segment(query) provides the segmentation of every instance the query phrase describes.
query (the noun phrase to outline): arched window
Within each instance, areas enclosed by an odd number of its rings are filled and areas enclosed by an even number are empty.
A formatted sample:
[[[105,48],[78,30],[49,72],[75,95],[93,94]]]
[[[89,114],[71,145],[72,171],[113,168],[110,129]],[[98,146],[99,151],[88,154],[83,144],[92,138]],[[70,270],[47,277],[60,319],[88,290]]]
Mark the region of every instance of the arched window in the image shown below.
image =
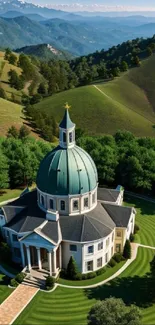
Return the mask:
[[[63,142],[66,143],[66,134],[67,133],[63,132]]]
[[[54,203],[53,199],[50,199],[50,209],[53,210],[54,208]]]
[[[73,141],[73,133],[71,131],[69,134],[69,143],[72,143]]]
[[[65,211],[65,202],[66,201],[62,200],[60,202],[60,207],[61,211]]]

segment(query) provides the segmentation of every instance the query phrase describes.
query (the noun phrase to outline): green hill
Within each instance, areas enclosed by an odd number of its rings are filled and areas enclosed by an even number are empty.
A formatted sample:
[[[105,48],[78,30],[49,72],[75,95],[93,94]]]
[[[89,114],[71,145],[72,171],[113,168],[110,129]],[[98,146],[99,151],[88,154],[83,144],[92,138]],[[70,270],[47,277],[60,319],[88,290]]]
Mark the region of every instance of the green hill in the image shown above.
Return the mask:
[[[54,115],[57,121],[59,122],[63,113],[63,105],[67,100],[72,107],[71,112],[71,116],[78,126],[84,129],[90,134],[114,134],[119,129],[129,130],[138,136],[155,136],[155,124],[154,101],[155,93],[154,95],[155,65],[154,66],[155,56],[153,56],[142,63],[141,67],[132,69],[125,73],[119,78],[107,83],[99,83],[99,84],[81,87],[54,95],[45,99],[36,105],[38,109],[46,111],[50,115]],[[148,77],[146,79],[146,72]]]

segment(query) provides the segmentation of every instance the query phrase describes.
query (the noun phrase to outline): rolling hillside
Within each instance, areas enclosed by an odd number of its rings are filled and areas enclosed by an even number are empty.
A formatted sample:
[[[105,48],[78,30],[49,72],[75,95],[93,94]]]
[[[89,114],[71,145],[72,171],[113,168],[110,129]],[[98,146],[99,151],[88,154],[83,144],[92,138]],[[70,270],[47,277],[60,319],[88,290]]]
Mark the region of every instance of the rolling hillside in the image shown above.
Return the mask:
[[[71,112],[72,119],[76,122],[77,126],[83,128],[90,134],[114,134],[119,129],[129,130],[138,136],[155,136],[155,130],[154,97],[155,64],[154,66],[155,56],[152,57],[143,62],[141,67],[132,69],[125,73],[119,78],[107,83],[102,83],[78,88],[60,93],[48,98],[36,105],[38,109],[43,110],[56,117],[56,119],[59,123],[63,113],[63,105],[67,100],[72,107]],[[148,77],[146,80],[146,72]]]

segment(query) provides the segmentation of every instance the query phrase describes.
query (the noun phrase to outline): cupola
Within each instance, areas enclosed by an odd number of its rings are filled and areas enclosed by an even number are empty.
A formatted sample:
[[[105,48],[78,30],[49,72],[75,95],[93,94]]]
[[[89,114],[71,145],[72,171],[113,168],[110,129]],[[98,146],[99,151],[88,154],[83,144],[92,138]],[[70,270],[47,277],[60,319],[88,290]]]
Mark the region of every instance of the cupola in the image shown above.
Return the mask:
[[[65,113],[63,118],[59,126],[59,141],[60,147],[65,148],[72,148],[75,144],[75,124],[71,121],[68,110],[70,109],[70,107],[67,102],[65,105]]]

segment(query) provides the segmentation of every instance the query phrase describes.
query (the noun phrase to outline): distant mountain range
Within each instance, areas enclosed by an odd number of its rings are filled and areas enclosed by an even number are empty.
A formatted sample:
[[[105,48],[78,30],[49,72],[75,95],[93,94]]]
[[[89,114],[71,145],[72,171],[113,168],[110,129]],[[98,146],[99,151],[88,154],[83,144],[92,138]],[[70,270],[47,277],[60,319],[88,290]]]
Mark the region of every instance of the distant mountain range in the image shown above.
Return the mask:
[[[151,37],[155,32],[155,17],[132,16],[128,17],[107,17],[97,16],[90,17],[87,12],[87,17],[73,14],[58,10],[50,9],[17,0],[6,0],[4,1],[0,1],[0,48],[4,48],[9,47],[13,49],[21,48],[27,46],[42,44],[49,44],[62,52],[70,52],[71,55],[78,56],[89,54],[97,50],[106,49],[128,40],[140,37]]]

